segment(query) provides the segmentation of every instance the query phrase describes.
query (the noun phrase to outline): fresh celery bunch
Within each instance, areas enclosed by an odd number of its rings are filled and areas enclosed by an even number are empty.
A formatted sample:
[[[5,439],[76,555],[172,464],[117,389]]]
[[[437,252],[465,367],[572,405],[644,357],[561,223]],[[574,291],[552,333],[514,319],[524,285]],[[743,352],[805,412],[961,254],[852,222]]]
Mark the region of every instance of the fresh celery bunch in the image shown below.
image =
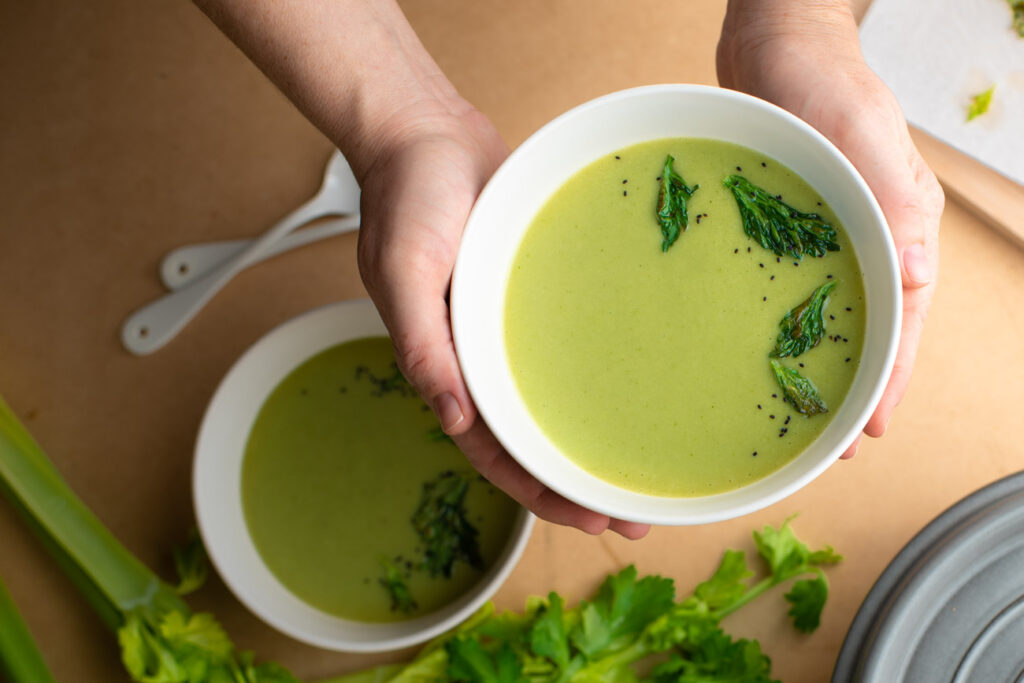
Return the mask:
[[[107,625],[116,631],[126,669],[135,681],[142,683],[296,683],[294,676],[275,664],[254,664],[251,654],[236,652],[223,629],[210,614],[192,614],[176,589],[162,581],[123,546],[114,537],[71,490],[5,402],[0,397],[0,489],[23,515],[58,562]],[[195,586],[195,577],[182,576],[183,587]],[[38,678],[20,679],[34,683]]]

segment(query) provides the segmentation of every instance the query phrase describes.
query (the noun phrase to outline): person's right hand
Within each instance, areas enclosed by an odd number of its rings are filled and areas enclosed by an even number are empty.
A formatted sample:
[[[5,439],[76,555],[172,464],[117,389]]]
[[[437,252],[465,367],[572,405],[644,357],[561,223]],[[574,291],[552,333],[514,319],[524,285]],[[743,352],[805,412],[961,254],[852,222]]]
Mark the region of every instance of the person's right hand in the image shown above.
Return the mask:
[[[558,495],[530,475],[501,446],[476,411],[457,362],[450,325],[448,299],[450,280],[465,222],[480,191],[509,151],[488,119],[463,101],[446,103],[422,102],[386,121],[374,132],[379,143],[372,146],[372,159],[356,165],[362,191],[362,221],[359,240],[359,265],[362,278],[392,337],[399,369],[434,411],[443,427],[482,475],[543,519],[597,534],[609,528],[629,538],[638,538],[647,533],[649,526],[619,521],[586,509]]]

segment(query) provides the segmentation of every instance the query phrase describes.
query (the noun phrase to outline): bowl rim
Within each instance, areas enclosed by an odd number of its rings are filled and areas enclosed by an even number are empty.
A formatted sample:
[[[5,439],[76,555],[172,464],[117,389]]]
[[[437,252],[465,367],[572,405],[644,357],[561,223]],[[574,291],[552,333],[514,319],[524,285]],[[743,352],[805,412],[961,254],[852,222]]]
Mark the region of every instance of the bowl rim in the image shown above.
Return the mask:
[[[409,620],[394,622],[360,622],[341,618],[313,607],[288,591],[266,566],[253,544],[242,514],[240,486],[228,491],[214,483],[220,471],[237,466],[239,480],[245,442],[259,407],[284,376],[268,383],[267,391],[255,399],[257,408],[242,414],[245,425],[242,452],[227,457],[216,446],[226,413],[240,382],[252,369],[289,338],[329,331],[329,336],[306,340],[311,351],[284,360],[288,367],[286,375],[318,352],[344,342],[369,336],[387,336],[386,328],[371,301],[365,298],[331,303],[308,311],[278,325],[247,349],[233,364],[218,385],[206,409],[197,435],[192,472],[193,505],[198,528],[212,565],[233,595],[251,612],[273,628],[299,641],[325,649],[346,652],[383,652],[419,644],[456,626],[480,608],[501,586],[515,567],[530,537],[535,518],[527,509],[520,507],[506,543],[495,562],[474,585],[452,602],[434,611]],[[264,598],[254,584],[253,572],[265,579],[269,575],[278,588],[319,616],[317,626],[285,616],[280,608]],[[239,561],[224,544],[225,534],[232,534],[255,554],[259,567],[239,566]],[[321,630],[324,623],[362,633],[362,638],[349,640],[335,633],[327,635]],[[350,328],[345,324],[355,318],[363,322]],[[231,505],[232,515],[223,515],[224,505]],[[239,528],[236,513],[244,520]],[[246,562],[253,562],[249,553]]]
[[[560,495],[587,508],[614,518],[643,523],[666,525],[682,525],[710,523],[745,515],[777,502],[811,482],[833,463],[858,437],[881,398],[894,366],[902,322],[902,281],[895,245],[885,217],[867,183],[849,160],[823,135],[806,122],[778,106],[744,93],[712,86],[689,84],[654,84],[616,91],[582,103],[554,118],[531,135],[509,155],[483,188],[467,220],[453,273],[450,298],[453,339],[462,374],[479,413],[508,453],[537,480]],[[582,497],[573,481],[561,480],[533,460],[520,457],[504,424],[501,406],[491,405],[482,367],[467,358],[474,345],[473,320],[467,312],[473,284],[467,274],[472,236],[483,229],[480,216],[489,202],[506,190],[502,186],[514,168],[538,146],[552,144],[549,140],[576,120],[604,107],[630,99],[640,102],[645,98],[658,95],[711,97],[757,112],[759,117],[774,117],[803,137],[844,171],[851,191],[864,201],[872,219],[872,227],[880,226],[885,259],[883,267],[888,276],[885,286],[891,286],[891,314],[885,320],[886,340],[880,373],[872,380],[869,394],[853,421],[857,428],[848,429],[829,451],[829,457],[822,457],[794,480],[727,509],[710,512],[641,511],[612,503],[600,496]],[[686,500],[706,500],[733,495],[774,477],[800,458],[799,454],[779,469],[763,478],[732,491]],[[595,145],[595,154],[577,167],[578,171],[601,156],[614,150]],[[556,452],[560,452],[544,434],[543,439]],[[639,498],[656,499],[665,497],[636,494]],[[597,478],[577,466],[583,477]],[[525,405],[516,388],[517,402]],[[820,436],[802,452],[814,447]],[[571,177],[571,173],[561,178],[562,184]],[[655,135],[645,139],[654,140],[665,136]],[[500,362],[507,364],[507,357],[503,354]],[[606,486],[627,491],[603,481]]]

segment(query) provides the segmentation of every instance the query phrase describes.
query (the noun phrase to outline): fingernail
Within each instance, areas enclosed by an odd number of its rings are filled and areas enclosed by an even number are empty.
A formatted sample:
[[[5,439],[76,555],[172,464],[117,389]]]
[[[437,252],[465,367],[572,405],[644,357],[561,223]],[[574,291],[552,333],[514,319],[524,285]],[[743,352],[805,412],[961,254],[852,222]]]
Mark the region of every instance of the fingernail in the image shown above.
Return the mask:
[[[933,277],[932,270],[927,258],[923,245],[919,244],[912,244],[903,251],[903,263],[905,271],[912,284],[919,285],[925,285],[930,283]]]
[[[444,431],[447,432],[455,427],[464,420],[464,415],[458,402],[451,393],[446,392],[438,396],[434,399],[434,411]]]

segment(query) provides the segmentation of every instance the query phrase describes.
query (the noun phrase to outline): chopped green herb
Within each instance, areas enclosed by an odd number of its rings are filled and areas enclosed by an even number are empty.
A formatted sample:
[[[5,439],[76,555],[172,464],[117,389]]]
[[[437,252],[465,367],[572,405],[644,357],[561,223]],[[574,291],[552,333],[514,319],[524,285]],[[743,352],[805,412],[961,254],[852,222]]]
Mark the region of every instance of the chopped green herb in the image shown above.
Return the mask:
[[[398,567],[388,558],[381,558],[380,563],[385,574],[378,581],[387,591],[391,599],[391,610],[408,614],[416,610],[418,606],[416,602],[412,597],[407,584]]]
[[[450,578],[454,562],[465,561],[474,568],[484,569],[478,542],[478,530],[468,520],[465,502],[471,475],[447,471],[423,485],[420,502],[412,518],[412,524],[424,548],[422,567],[433,577],[440,575]]]
[[[823,317],[824,309],[830,294],[837,283],[834,279],[819,287],[802,303],[787,313],[779,323],[779,332],[775,348],[770,355],[777,358],[788,357],[796,357],[818,345],[825,332],[825,323]]]
[[[688,226],[687,201],[700,186],[695,185],[691,188],[686,185],[683,179],[673,168],[674,158],[669,154],[665,161],[657,203],[657,217],[663,237],[661,249],[664,253],[677,240],[681,231],[685,231]]]
[[[443,427],[437,426],[427,431],[427,437],[429,441],[438,442],[446,441],[455,444],[451,436],[444,432]]]
[[[803,377],[797,370],[785,366],[771,358],[770,363],[776,379],[783,393],[783,398],[794,406],[797,411],[805,415],[813,415],[825,413],[828,409],[813,383],[808,379]]]
[[[766,249],[781,257],[787,254],[800,260],[803,255],[821,256],[830,251],[838,251],[840,247],[836,240],[836,229],[827,223],[817,213],[804,213],[783,202],[780,197],[773,196],[763,189],[754,185],[740,175],[728,175],[722,183],[732,191],[738,205],[745,233]]]
[[[966,119],[968,122],[986,113],[989,109],[994,92],[995,86],[994,84],[990,88],[976,95],[972,96],[968,110]]]

